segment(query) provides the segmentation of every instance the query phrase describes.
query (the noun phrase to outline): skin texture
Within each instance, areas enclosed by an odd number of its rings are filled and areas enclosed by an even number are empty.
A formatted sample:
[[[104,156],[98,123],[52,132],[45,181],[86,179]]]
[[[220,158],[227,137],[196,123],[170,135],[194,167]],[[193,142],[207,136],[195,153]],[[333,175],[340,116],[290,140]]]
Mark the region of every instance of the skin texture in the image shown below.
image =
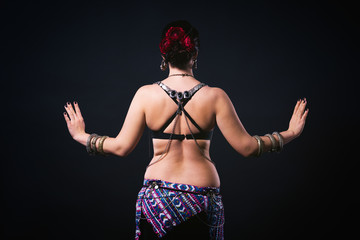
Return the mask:
[[[173,139],[167,152],[162,155],[169,140],[153,139],[154,155],[151,164],[147,169],[144,177],[151,179],[160,179],[172,182],[203,186],[220,187],[220,182],[216,167],[207,159],[211,159],[209,154],[210,140],[197,140],[202,151],[198,148],[193,139],[180,141]],[[139,88],[132,101],[122,128],[116,137],[110,137],[105,140],[103,146],[104,152],[122,157],[131,153],[140,139],[146,126],[152,130],[158,130],[176,110],[177,106],[156,83]],[[255,138],[249,135],[242,124],[228,95],[220,88],[205,86],[196,93],[188,103],[185,108],[202,129],[211,130],[217,125],[225,138],[236,151],[245,157],[254,156],[258,150],[258,144]],[[69,101],[65,106],[64,116],[69,132],[73,139],[85,146],[89,135],[85,131],[85,123],[80,110],[79,104],[74,101],[73,105]],[[301,135],[309,111],[306,107],[306,98],[297,101],[287,130],[279,133],[284,137],[284,145]],[[161,81],[174,90],[181,91],[189,90],[200,82],[192,77],[172,76]],[[183,113],[179,118],[175,128],[175,134],[190,134]],[[169,75],[180,73],[185,73],[193,75],[192,67],[195,58],[190,60],[187,69],[179,69],[169,66]],[[271,142],[268,137],[262,136],[265,153],[271,149]],[[169,133],[173,130],[174,120],[164,132]],[[197,133],[198,129],[189,122],[192,132]],[[277,136],[273,136],[278,140]]]

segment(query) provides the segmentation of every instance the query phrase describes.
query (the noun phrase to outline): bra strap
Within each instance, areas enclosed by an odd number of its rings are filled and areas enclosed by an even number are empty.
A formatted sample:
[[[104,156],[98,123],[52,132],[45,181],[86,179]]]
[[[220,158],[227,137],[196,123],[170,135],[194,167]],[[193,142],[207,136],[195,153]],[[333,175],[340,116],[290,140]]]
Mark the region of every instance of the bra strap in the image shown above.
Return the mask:
[[[194,94],[204,86],[206,86],[206,84],[204,83],[200,83],[189,90],[187,91],[181,92],[177,92],[177,91],[172,89],[160,81],[156,82],[169,96],[177,105],[179,100],[183,102],[183,106],[185,106],[187,102],[191,99]]]

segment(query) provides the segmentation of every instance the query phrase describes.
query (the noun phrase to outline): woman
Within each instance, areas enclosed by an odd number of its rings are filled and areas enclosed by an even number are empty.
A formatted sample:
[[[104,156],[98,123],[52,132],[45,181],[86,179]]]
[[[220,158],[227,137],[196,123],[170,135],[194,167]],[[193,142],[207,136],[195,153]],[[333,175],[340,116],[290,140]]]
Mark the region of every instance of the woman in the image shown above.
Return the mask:
[[[85,132],[85,125],[78,103],[74,102],[74,109],[69,102],[65,107],[66,111],[64,115],[68,129],[73,139],[86,146],[87,150],[90,154],[112,154],[123,157],[129,154],[136,146],[146,126],[152,131],[154,155],[145,172],[144,184],[140,191],[136,205],[136,239],[180,239],[193,237],[197,239],[223,239],[224,212],[220,192],[220,180],[214,163],[209,154],[210,143],[213,129],[217,125],[226,139],[235,150],[245,157],[252,156],[260,156],[263,152],[280,151],[283,146],[300,135],[304,127],[308,112],[306,108],[306,99],[299,100],[296,104],[287,130],[280,133],[276,132],[262,136],[250,136],[245,129],[239,119],[231,101],[225,92],[219,88],[210,87],[198,81],[193,75],[192,69],[196,68],[197,58],[199,50],[199,35],[197,30],[186,21],[178,21],[168,24],[163,30],[160,48],[163,60],[160,66],[162,70],[169,68],[169,74],[167,78],[159,82],[141,87],[134,96],[121,131],[116,137],[99,136],[95,134],[89,134]],[[191,229],[197,230],[188,234]]]

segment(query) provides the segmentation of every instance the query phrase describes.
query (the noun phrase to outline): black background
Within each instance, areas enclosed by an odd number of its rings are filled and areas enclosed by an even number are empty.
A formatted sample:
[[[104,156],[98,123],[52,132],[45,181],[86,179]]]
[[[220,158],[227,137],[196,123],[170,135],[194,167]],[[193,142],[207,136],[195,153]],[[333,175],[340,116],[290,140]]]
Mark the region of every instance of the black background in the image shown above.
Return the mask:
[[[62,114],[67,101],[78,101],[85,120],[87,133],[116,136],[120,130],[132,97],[139,87],[165,78],[167,74],[160,71],[159,67],[161,58],[158,47],[161,30],[168,22],[179,19],[188,19],[200,31],[201,47],[195,75],[199,80],[224,89],[231,98],[244,125],[250,134],[262,134],[286,129],[296,100],[304,96],[308,99],[310,111],[305,129],[301,137],[286,145],[282,154],[266,154],[260,158],[244,158],[232,149],[216,128],[213,139],[211,153],[221,178],[223,198],[226,212],[225,237],[231,239],[308,239],[331,237],[346,238],[355,226],[351,219],[353,210],[354,175],[351,170],[355,167],[357,148],[351,144],[358,114],[355,99],[358,59],[358,43],[354,38],[359,29],[355,16],[355,6],[342,1],[302,2],[297,3],[264,1],[173,2],[167,1],[121,2],[25,1],[1,1],[2,50],[1,75],[3,103],[2,111],[3,135],[2,139],[3,153],[1,159],[3,183],[2,197],[3,239],[133,239],[135,203],[148,160],[148,137],[146,132],[135,150],[127,157],[89,157],[83,146],[71,139]]]

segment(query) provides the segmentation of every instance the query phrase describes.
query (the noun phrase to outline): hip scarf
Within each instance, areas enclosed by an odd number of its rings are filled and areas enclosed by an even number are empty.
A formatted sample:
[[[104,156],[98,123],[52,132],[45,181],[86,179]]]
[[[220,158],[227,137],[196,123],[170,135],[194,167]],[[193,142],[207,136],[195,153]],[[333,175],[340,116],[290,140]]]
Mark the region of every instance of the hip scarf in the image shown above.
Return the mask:
[[[156,235],[160,238],[164,236],[172,229],[179,224],[204,211],[207,217],[207,221],[199,219],[210,228],[209,235],[209,239],[216,240],[224,240],[223,228],[224,222],[224,209],[220,192],[220,188],[210,187],[199,187],[191,185],[167,182],[162,180],[144,179],[143,186],[139,192],[136,204],[136,230],[135,239],[138,240],[141,234],[140,227],[140,222],[142,215],[146,218],[147,222],[151,224]]]

